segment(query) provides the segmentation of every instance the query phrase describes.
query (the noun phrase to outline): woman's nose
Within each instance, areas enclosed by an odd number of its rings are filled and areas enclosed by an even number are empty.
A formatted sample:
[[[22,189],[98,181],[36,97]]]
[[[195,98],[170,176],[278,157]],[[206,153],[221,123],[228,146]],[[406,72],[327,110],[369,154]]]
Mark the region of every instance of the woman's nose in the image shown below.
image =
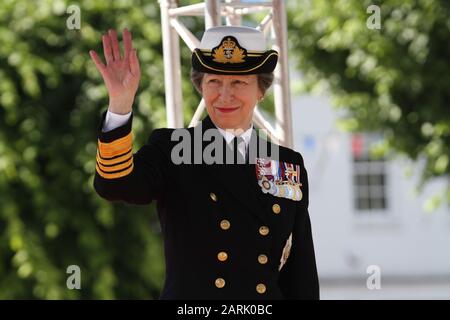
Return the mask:
[[[220,98],[224,101],[228,101],[233,99],[234,98],[234,94],[231,87],[227,85],[223,85],[221,88],[220,93]]]

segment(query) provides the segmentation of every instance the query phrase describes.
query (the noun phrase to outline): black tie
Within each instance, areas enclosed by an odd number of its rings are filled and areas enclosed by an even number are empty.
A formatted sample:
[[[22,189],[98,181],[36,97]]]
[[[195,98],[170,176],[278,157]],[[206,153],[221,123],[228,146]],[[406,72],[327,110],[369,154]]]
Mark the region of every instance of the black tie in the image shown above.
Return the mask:
[[[242,137],[238,136],[237,136],[232,140],[234,155],[235,163],[240,164],[245,164],[246,162],[243,156],[239,151],[238,147],[240,143],[244,142],[244,140]]]

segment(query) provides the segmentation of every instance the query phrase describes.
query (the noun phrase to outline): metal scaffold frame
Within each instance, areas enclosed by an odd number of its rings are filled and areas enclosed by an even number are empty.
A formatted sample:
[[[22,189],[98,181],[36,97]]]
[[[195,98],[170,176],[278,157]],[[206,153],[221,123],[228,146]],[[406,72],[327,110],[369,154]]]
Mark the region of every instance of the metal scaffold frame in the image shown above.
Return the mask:
[[[180,54],[179,38],[181,38],[192,51],[199,46],[200,41],[194,35],[178,18],[182,16],[205,16],[205,30],[211,27],[222,25],[222,17],[225,17],[226,25],[240,26],[243,15],[262,12],[266,13],[257,28],[262,31],[266,36],[271,37],[273,43],[272,49],[279,51],[279,61],[274,72],[275,78],[274,83],[275,121],[275,128],[270,123],[256,107],[253,119],[256,125],[266,130],[271,139],[287,147],[293,147],[293,138],[291,116],[291,103],[289,86],[288,57],[286,11],[284,0],[260,1],[247,2],[239,0],[206,0],[200,3],[186,6],[178,7],[176,0],[159,0],[161,11],[165,81],[166,106],[167,122],[168,127],[179,128],[183,127],[183,118]],[[202,99],[191,121],[189,126],[193,126],[200,121],[205,105]]]

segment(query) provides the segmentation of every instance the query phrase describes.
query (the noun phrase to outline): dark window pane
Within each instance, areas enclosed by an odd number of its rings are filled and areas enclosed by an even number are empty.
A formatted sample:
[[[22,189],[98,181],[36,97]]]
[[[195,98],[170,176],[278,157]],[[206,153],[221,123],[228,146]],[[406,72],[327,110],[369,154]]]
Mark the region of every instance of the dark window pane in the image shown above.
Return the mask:
[[[359,198],[358,201],[358,209],[361,210],[366,210],[370,209],[369,203],[369,199],[367,198]]]
[[[372,185],[383,186],[384,184],[384,174],[373,174],[369,176],[369,184]]]
[[[355,180],[355,185],[358,186],[366,186],[368,183],[368,177],[369,176],[365,175],[358,174],[354,176]]]
[[[384,209],[384,203],[383,199],[379,198],[380,199],[371,199],[371,209],[380,210],[380,209]]]
[[[353,185],[354,191],[354,205],[356,210],[360,211],[360,213],[369,214],[373,211],[383,211],[386,207],[386,183],[385,168],[386,163],[384,159],[376,158],[372,157],[369,152],[370,146],[374,141],[378,141],[378,138],[371,138],[372,135],[362,134],[363,139],[356,135],[352,141],[354,165]],[[360,145],[361,141],[364,141],[364,145]]]

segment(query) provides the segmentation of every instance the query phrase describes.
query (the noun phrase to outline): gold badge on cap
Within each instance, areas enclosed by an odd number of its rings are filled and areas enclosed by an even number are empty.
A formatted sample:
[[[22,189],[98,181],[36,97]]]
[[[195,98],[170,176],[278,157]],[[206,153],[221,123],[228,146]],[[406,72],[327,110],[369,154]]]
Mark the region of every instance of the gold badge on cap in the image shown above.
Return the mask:
[[[241,63],[245,62],[244,58],[246,58],[245,49],[241,48],[237,42],[234,37],[228,36],[223,38],[221,43],[218,47],[213,50],[213,61],[221,63]]]

